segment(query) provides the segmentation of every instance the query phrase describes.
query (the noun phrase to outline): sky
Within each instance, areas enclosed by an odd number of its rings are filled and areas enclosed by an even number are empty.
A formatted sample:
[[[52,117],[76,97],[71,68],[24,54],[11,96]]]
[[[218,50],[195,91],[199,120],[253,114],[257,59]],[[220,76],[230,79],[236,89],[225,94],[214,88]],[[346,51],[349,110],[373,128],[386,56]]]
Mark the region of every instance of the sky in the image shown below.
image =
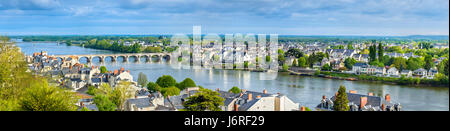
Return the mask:
[[[131,35],[169,34],[180,33],[191,34],[193,26],[201,26],[203,34],[209,33],[226,34],[242,33],[292,35],[359,35],[382,36],[429,35],[449,35],[449,0],[444,0],[0,0],[0,35]]]

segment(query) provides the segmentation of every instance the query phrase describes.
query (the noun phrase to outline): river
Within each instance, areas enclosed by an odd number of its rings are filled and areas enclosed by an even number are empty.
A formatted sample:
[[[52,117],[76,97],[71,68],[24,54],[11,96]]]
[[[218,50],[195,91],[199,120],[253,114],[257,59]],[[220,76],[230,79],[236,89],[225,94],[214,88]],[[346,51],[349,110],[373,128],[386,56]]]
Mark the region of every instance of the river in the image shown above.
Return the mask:
[[[403,110],[412,111],[449,111],[449,88],[445,87],[414,87],[359,81],[350,81],[329,79],[313,77],[295,76],[289,75],[285,73],[278,73],[276,80],[260,80],[258,72],[254,72],[233,70],[213,70],[203,69],[199,70],[191,69],[173,69],[168,63],[162,62],[152,62],[148,63],[144,62],[136,63],[130,58],[129,62],[124,63],[119,60],[112,62],[108,59],[101,63],[94,59],[92,64],[98,66],[104,65],[109,70],[119,69],[123,67],[133,75],[133,79],[137,82],[137,77],[140,71],[146,74],[149,81],[156,81],[157,78],[163,75],[171,75],[179,82],[188,77],[194,80],[196,84],[214,90],[218,88],[222,90],[227,90],[234,86],[244,89],[261,92],[265,89],[270,93],[281,93],[286,95],[295,102],[299,103],[312,109],[319,104],[323,95],[330,97],[337,91],[340,85],[346,86],[347,90],[356,90],[361,94],[366,94],[371,91],[377,96],[383,96],[386,94],[391,94],[391,101],[401,103]],[[67,46],[63,44],[51,43],[19,43],[17,44],[26,55],[30,55],[34,52],[47,51],[49,55],[91,54],[101,54],[114,53],[116,52],[85,48],[77,46]],[[83,59],[81,61],[86,62]]]

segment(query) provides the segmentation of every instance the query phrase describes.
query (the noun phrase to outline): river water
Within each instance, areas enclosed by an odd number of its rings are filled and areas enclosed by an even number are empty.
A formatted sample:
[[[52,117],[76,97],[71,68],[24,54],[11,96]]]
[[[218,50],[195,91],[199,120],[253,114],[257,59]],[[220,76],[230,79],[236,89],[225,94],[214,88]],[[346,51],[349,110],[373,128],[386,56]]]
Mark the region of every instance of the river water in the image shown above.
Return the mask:
[[[449,111],[449,87],[413,87],[379,83],[356,81],[350,81],[329,79],[313,77],[294,76],[283,73],[278,73],[276,80],[259,80],[259,72],[239,71],[235,70],[183,69],[175,69],[165,62],[143,62],[135,63],[132,56],[127,62],[122,62],[119,57],[116,63],[107,58],[102,64],[98,59],[94,59],[92,64],[96,66],[106,66],[108,70],[114,70],[123,67],[133,75],[133,79],[137,82],[137,77],[140,71],[146,74],[149,81],[156,81],[157,78],[163,75],[171,75],[179,82],[188,77],[194,80],[196,84],[214,90],[218,88],[222,90],[228,90],[234,86],[244,89],[261,92],[265,89],[270,93],[281,93],[286,95],[295,102],[299,103],[312,109],[319,104],[323,95],[330,97],[337,91],[340,85],[346,86],[347,90],[356,90],[361,94],[366,94],[371,91],[377,96],[383,96],[386,94],[391,94],[391,101],[402,103],[403,110],[414,111],[434,111],[438,110]],[[63,44],[51,43],[19,43],[17,44],[26,55],[30,55],[34,52],[47,51],[49,55],[91,54],[107,54],[116,52],[102,50],[92,49],[75,46],[67,46]],[[85,59],[81,59],[82,63],[87,61]]]

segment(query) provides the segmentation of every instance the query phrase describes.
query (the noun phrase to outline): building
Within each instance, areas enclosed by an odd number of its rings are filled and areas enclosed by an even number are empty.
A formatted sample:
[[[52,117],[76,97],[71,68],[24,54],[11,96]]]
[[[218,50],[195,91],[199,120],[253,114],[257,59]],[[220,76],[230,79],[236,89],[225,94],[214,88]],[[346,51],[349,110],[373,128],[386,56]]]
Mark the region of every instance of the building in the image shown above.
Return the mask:
[[[412,71],[408,70],[402,70],[400,73],[400,75],[407,77],[412,77]]]
[[[349,102],[348,104],[350,109],[350,111],[401,111],[402,107],[399,103],[395,103],[391,102],[391,98],[390,94],[386,94],[384,99],[378,96],[374,96],[373,93],[369,93],[366,95],[359,94],[355,91],[350,90],[347,94],[347,98]],[[334,96],[330,99],[326,98],[326,96],[323,96],[320,104],[318,105],[317,105],[316,109],[320,111],[332,111],[334,110],[333,106],[334,106],[333,100],[334,102],[336,98],[337,92],[335,96]]]
[[[398,77],[399,75],[399,71],[394,67],[390,67],[392,68],[389,68],[387,72],[387,76],[392,77]]]
[[[413,74],[414,76],[421,77],[426,77],[427,75],[427,70],[426,70],[422,68],[418,68],[420,69],[415,70]]]

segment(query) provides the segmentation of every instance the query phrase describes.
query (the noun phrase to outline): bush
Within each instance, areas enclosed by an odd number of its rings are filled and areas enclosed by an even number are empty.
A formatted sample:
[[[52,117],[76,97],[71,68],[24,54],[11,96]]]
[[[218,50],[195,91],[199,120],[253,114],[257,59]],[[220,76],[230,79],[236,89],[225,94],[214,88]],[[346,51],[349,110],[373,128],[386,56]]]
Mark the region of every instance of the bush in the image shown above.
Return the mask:
[[[181,82],[178,84],[177,83],[177,87],[181,90],[183,90],[188,87],[196,87],[196,86],[195,82],[191,79],[189,78],[187,78]]]
[[[233,87],[228,91],[234,93],[236,94],[241,92],[241,90],[237,87],[235,86]]]

